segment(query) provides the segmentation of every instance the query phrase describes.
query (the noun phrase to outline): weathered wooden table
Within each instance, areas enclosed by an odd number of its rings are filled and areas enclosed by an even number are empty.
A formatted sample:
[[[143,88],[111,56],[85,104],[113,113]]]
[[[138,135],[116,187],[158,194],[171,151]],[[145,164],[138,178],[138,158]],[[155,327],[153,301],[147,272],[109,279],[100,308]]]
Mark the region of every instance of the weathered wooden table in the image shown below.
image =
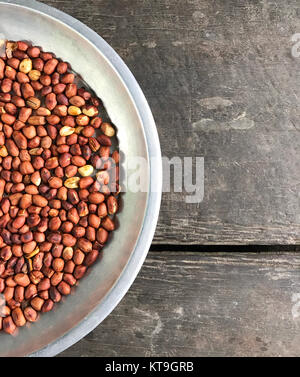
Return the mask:
[[[164,157],[204,156],[205,162],[205,197],[201,204],[185,204],[185,193],[164,193],[160,218],[151,251],[138,278],[120,305],[94,332],[62,354],[66,356],[201,356],[300,355],[300,258],[299,254],[300,232],[300,207],[299,203],[300,169],[299,147],[300,143],[300,58],[293,57],[291,36],[300,31],[300,5],[298,0],[259,0],[162,0],[158,1],[136,0],[48,0],[42,1],[68,13],[82,21],[99,33],[123,58],[137,78],[149,101],[156,119]]]

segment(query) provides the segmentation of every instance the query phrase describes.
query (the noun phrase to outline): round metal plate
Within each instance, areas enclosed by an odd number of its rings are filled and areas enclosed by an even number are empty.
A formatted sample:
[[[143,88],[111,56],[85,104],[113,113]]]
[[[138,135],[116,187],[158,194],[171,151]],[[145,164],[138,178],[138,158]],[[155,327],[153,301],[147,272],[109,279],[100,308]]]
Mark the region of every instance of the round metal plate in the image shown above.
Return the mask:
[[[5,38],[13,40],[28,40],[43,47],[45,51],[52,51],[59,57],[71,63],[73,69],[82,76],[87,83],[103,101],[112,122],[117,126],[120,149],[126,160],[137,156],[145,159],[147,167],[144,172],[148,187],[156,188],[145,193],[134,193],[129,191],[122,195],[122,209],[118,217],[119,227],[104,250],[101,260],[91,268],[88,274],[70,296],[57,306],[53,312],[42,315],[38,322],[20,330],[15,338],[0,332],[0,356],[53,356],[69,347],[91,331],[110,314],[126,293],[136,277],[145,259],[153,237],[159,213],[162,183],[161,152],[156,127],[150,110],[146,100],[134,77],[116,52],[98,35],[79,21],[57,10],[32,0],[14,1],[0,2],[0,32]]]

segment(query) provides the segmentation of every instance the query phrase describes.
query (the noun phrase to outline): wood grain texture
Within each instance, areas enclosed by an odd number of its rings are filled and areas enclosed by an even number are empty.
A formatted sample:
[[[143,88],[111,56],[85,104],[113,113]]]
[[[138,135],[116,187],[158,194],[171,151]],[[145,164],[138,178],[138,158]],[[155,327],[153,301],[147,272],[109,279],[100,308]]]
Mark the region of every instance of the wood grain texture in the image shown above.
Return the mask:
[[[124,299],[108,318],[94,331],[85,338],[62,354],[62,356],[198,356],[300,356],[300,256],[296,253],[277,254],[273,253],[193,253],[171,252],[159,253],[151,252],[139,276]]]
[[[162,244],[249,244],[294,244],[300,241],[299,173],[300,117],[299,96],[300,60],[291,57],[291,36],[300,29],[300,3],[296,0],[281,1],[219,0],[162,0],[158,2],[141,0],[93,0],[89,1],[47,0],[42,2],[59,8],[82,21],[99,33],[123,58],[136,77],[148,99],[156,120],[164,157],[201,156],[205,157],[205,198],[201,204],[185,204],[186,193],[164,193],[160,218],[154,242]]]

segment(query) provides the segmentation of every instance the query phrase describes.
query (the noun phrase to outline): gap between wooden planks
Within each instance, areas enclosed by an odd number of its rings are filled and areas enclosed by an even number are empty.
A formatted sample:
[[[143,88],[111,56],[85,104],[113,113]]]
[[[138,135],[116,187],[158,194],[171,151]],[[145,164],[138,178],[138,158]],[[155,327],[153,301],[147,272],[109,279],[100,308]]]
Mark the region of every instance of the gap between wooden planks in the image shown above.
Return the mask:
[[[245,253],[252,252],[256,253],[267,252],[300,252],[300,245],[237,245],[172,245],[156,244],[152,244],[150,251],[153,252],[160,252],[167,251],[171,250],[175,252],[202,252],[216,253],[220,252],[224,253],[229,252],[236,252]]]

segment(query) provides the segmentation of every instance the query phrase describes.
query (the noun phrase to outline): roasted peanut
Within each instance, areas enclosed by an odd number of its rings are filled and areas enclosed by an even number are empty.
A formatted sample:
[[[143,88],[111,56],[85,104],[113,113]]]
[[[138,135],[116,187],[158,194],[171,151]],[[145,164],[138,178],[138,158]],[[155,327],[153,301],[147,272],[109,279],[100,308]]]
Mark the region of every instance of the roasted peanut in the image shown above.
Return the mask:
[[[67,126],[65,126],[61,128],[60,133],[61,136],[67,136],[71,135],[75,132],[75,128]]]
[[[83,177],[87,177],[92,175],[94,171],[94,170],[93,166],[89,165],[86,165],[78,169],[78,171]]]
[[[20,308],[15,308],[12,312],[12,318],[14,322],[17,327],[21,327],[25,325],[26,324],[26,320],[22,311]]]
[[[72,116],[77,116],[81,114],[82,112],[80,108],[75,106],[70,106],[68,109],[68,114]]]
[[[71,177],[73,178],[68,178],[64,183],[65,187],[70,188],[77,188],[79,187],[79,183],[80,179],[79,177]]]
[[[102,131],[104,135],[105,135],[109,137],[113,137],[115,135],[115,131],[113,127],[108,123],[102,123],[101,128]]]
[[[19,66],[19,70],[24,73],[27,74],[32,70],[32,60],[30,59],[25,59],[23,60],[22,60]]]

